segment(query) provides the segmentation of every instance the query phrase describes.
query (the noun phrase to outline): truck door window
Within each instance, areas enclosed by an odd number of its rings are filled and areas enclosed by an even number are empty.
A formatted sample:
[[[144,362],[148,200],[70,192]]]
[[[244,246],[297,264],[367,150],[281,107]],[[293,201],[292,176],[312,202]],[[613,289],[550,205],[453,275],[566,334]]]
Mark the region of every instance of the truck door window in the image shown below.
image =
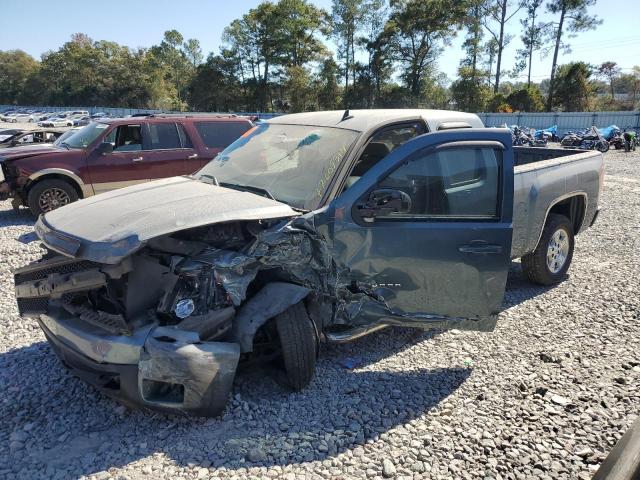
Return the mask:
[[[142,150],[142,146],[141,125],[120,125],[112,130],[105,138],[105,142],[111,143],[114,147],[114,151],[122,152],[125,151],[133,151]]]
[[[180,137],[175,123],[151,123],[149,126],[150,141],[151,143],[150,148],[154,150],[161,150],[178,149],[182,148]]]
[[[416,218],[446,220],[480,219],[493,220],[499,219],[500,213],[499,209],[501,188],[500,181],[500,173],[502,161],[502,152],[488,147],[466,147],[447,149],[416,156],[393,171],[378,184],[376,188],[386,188],[403,191],[408,194],[411,200],[411,207],[408,213],[390,213],[386,216],[377,216],[381,220]]]
[[[394,150],[407,141],[425,132],[424,126],[418,122],[414,123],[399,125],[383,129],[372,136],[353,168],[347,180],[345,189],[350,187],[372,167]]]

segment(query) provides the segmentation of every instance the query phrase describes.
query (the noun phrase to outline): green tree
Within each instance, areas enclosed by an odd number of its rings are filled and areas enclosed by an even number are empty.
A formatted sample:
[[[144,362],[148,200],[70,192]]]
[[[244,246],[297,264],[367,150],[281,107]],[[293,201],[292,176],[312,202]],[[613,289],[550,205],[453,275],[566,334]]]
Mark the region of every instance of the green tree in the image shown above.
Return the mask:
[[[402,67],[401,75],[412,96],[419,98],[423,85],[442,50],[456,34],[464,21],[466,14],[466,5],[462,2],[450,2],[446,0],[390,0],[391,13],[383,34],[388,42],[390,57]]]
[[[364,6],[365,4],[364,0],[333,0],[331,13],[332,29],[333,36],[336,42],[338,59],[343,62],[345,101],[348,95],[350,75],[352,84],[356,83],[356,64],[355,57],[357,33],[360,25],[364,18],[365,12]],[[345,102],[345,107],[348,106]]]
[[[12,50],[8,51],[0,51],[0,103],[13,104],[19,103],[24,97],[25,87],[28,83],[37,73],[40,67],[39,62],[22,50]]]
[[[540,11],[543,4],[543,0],[525,0],[524,5],[526,12],[526,16],[520,20],[523,32],[521,36],[521,40],[523,44],[523,48],[517,51],[518,62],[514,71],[519,72],[527,68],[527,86],[531,86],[531,72],[534,53],[542,48],[544,41],[544,35],[548,27],[546,23],[539,21]]]
[[[340,74],[339,67],[333,58],[329,57],[322,62],[320,68],[317,78],[316,84],[316,88],[319,108],[325,110],[332,110],[337,108],[340,94],[340,90],[337,79]]]
[[[192,67],[194,71],[201,63],[203,59],[202,49],[200,43],[197,39],[188,39],[183,45],[183,50],[187,60]]]
[[[494,94],[498,92],[502,70],[502,57],[504,49],[510,42],[513,36],[506,33],[506,25],[517,13],[522,7],[522,3],[515,4],[510,0],[490,0],[485,7],[483,17],[483,24],[495,42],[496,52],[496,65],[495,80],[493,86]]]
[[[165,80],[174,87],[176,96],[173,108],[182,110],[187,106],[183,100],[186,94],[186,89],[194,72],[193,67],[183,49],[184,43],[184,37],[176,30],[165,31],[163,40],[159,45],[153,46],[150,50],[152,57],[156,62],[156,67],[164,71]]]
[[[200,111],[220,112],[239,111],[247,109],[247,105],[243,102],[243,92],[238,78],[237,63],[232,59],[219,55],[210,54],[204,63],[198,65],[196,72],[188,88],[190,107]]]
[[[488,101],[491,95],[490,89],[486,84],[481,76],[474,72],[471,66],[460,67],[458,71],[458,79],[452,83],[450,89],[452,98],[456,103],[459,110],[470,112],[480,112],[485,111]]]
[[[555,80],[555,101],[554,105],[559,107],[566,111],[572,111],[576,112],[589,110],[592,102],[593,87],[590,81],[592,73],[591,67],[587,64],[583,62],[575,62],[559,66]]]
[[[597,73],[608,81],[610,90],[611,100],[615,99],[614,83],[617,77],[620,75],[621,71],[616,62],[608,61],[603,63],[597,68]]]
[[[487,0],[469,0],[468,5],[467,14],[464,21],[467,32],[463,45],[465,51],[465,55],[461,61],[461,66],[470,68],[469,75],[475,79],[478,75],[480,59],[482,55],[482,43],[483,39],[482,16],[486,8]]]
[[[553,42],[553,56],[549,87],[549,91],[547,99],[547,110],[551,110],[554,103],[554,96],[556,92],[555,78],[559,51],[562,49],[566,51],[570,48],[569,44],[565,41],[565,32],[567,30],[569,38],[577,33],[594,29],[603,22],[602,20],[588,14],[588,7],[595,4],[597,0],[550,0],[546,7],[548,12],[558,17],[557,21],[550,23]]]
[[[506,102],[512,107],[514,111],[529,112],[539,112],[544,110],[544,99],[538,87],[530,84],[528,86],[514,91],[506,97]]]

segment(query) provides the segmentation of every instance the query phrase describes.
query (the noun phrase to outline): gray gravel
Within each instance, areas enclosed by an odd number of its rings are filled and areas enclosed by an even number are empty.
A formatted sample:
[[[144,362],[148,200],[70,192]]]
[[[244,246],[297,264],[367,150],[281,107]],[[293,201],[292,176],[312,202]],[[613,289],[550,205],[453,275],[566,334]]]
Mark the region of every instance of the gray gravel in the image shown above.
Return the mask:
[[[639,403],[640,345],[638,255],[640,251],[640,154],[607,153],[607,177],[603,212],[595,228],[579,237],[569,279],[553,289],[532,286],[524,280],[517,262],[511,270],[504,311],[494,334],[451,332],[438,334],[399,329],[381,332],[347,345],[323,347],[314,383],[302,393],[290,394],[262,372],[242,372],[237,379],[234,396],[222,418],[215,419],[187,419],[127,410],[66,373],[50,350],[34,321],[18,319],[9,270],[38,256],[38,246],[20,244],[15,238],[31,230],[31,218],[11,211],[8,203],[0,203],[0,336],[0,439],[0,477],[5,478],[245,478],[529,478],[590,478],[606,454],[637,416]],[[340,366],[347,359],[357,359],[361,365],[353,371]]]

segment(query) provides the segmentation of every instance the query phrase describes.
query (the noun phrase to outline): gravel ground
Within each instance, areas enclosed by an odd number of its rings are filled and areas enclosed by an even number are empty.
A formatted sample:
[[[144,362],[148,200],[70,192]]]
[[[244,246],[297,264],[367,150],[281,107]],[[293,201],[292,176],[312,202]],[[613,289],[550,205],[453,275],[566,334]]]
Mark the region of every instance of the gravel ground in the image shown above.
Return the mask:
[[[187,419],[127,410],[65,372],[46,343],[35,321],[18,319],[10,270],[38,256],[38,246],[19,244],[16,237],[31,230],[32,221],[25,213],[15,214],[7,203],[0,203],[0,253],[5,260],[0,267],[0,439],[0,477],[9,478],[263,478],[510,478],[587,479],[638,414],[640,367],[639,279],[637,261],[640,248],[640,154],[608,153],[604,209],[595,227],[579,237],[569,279],[552,289],[531,286],[523,278],[518,263],[513,263],[504,308],[495,333],[424,333],[402,329],[383,331],[347,345],[323,347],[314,383],[302,393],[289,394],[262,372],[243,372],[237,379],[234,396],[222,418],[213,419]],[[340,365],[353,358],[361,363],[351,371]]]

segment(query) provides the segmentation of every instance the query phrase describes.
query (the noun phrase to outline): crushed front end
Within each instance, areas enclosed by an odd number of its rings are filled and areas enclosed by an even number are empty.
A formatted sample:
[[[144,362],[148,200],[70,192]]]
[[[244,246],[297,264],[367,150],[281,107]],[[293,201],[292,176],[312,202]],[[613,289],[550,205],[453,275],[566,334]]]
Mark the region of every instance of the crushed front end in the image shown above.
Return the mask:
[[[51,346],[66,366],[79,377],[126,404],[198,415],[215,415],[223,410],[232,385],[240,354],[239,344],[219,340],[229,331],[235,310],[210,267],[183,269],[176,255],[145,252],[128,258],[116,265],[107,265],[55,255],[15,271],[16,295],[21,316],[36,317]]]

